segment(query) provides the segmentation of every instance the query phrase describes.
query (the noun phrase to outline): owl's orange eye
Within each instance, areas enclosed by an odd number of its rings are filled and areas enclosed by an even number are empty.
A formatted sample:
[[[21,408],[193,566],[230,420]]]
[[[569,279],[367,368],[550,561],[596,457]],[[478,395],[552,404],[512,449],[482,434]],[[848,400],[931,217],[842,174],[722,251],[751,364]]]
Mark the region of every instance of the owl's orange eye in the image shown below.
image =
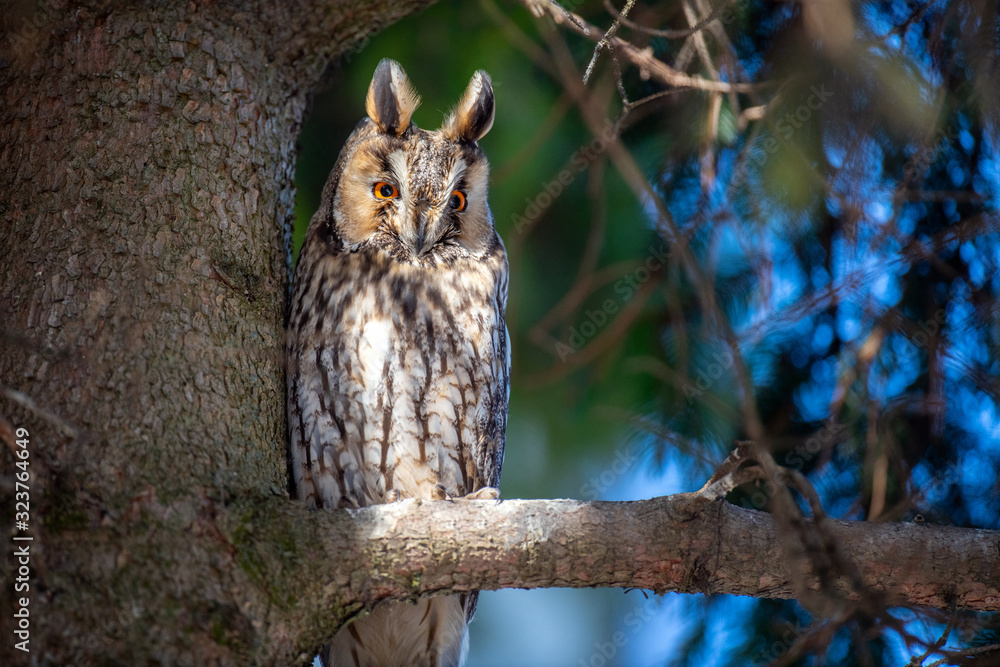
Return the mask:
[[[378,199],[390,199],[398,197],[399,193],[396,187],[387,182],[376,182],[373,188],[373,195]]]
[[[467,205],[466,195],[462,191],[454,190],[451,194],[449,201],[449,206],[456,211],[464,211]]]

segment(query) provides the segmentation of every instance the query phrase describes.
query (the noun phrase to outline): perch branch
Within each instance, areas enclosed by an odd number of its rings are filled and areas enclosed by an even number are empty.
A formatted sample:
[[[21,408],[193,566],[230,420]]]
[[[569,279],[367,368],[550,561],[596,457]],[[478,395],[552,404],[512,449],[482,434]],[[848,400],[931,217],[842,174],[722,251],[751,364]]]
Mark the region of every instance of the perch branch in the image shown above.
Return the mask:
[[[224,529],[240,561],[254,562],[263,582],[294,584],[298,594],[292,610],[299,618],[327,618],[338,624],[386,599],[411,599],[423,594],[481,589],[561,587],[614,587],[647,589],[657,592],[721,593],[781,599],[791,598],[805,576],[807,588],[820,585],[810,574],[793,570],[783,555],[778,523],[770,515],[692,493],[631,502],[584,502],[572,500],[436,501],[409,500],[357,510],[315,511],[277,499],[241,513],[244,519]],[[857,567],[867,589],[881,592],[889,603],[1000,612],[1000,531],[898,523],[845,522],[827,519],[828,529]],[[836,584],[846,599],[856,595],[851,583],[843,579]]]

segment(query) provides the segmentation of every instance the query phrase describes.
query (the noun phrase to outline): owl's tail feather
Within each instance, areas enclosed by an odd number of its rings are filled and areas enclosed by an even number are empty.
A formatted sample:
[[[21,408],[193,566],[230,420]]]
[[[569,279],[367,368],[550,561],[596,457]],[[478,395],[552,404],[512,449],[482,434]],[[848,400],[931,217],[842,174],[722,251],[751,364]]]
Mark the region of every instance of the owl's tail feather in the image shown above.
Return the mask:
[[[468,647],[468,637],[464,596],[450,595],[419,599],[418,603],[396,602],[378,605],[370,615],[342,628],[323,652],[323,662],[326,667],[459,667],[464,663]]]

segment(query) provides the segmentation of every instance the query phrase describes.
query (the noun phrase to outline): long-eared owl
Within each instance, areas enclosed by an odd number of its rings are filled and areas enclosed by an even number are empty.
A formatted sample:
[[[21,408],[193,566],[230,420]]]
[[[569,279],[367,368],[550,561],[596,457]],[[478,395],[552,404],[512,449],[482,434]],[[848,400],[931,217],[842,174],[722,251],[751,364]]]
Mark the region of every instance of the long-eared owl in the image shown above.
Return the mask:
[[[508,274],[506,255],[487,204],[488,162],[476,143],[492,128],[495,98],[488,74],[476,71],[455,109],[436,132],[418,129],[410,118],[420,100],[399,64],[386,58],[377,66],[366,99],[367,115],[349,137],[324,188],[321,205],[311,221],[294,276],[287,343],[288,411],[293,488],[299,499],[320,508],[358,507],[406,498],[496,497],[503,455],[509,390],[509,346],[505,320]],[[467,646],[467,622],[475,611],[476,593],[423,598],[417,603],[380,604],[370,615],[341,629],[324,651],[326,665],[460,665]]]

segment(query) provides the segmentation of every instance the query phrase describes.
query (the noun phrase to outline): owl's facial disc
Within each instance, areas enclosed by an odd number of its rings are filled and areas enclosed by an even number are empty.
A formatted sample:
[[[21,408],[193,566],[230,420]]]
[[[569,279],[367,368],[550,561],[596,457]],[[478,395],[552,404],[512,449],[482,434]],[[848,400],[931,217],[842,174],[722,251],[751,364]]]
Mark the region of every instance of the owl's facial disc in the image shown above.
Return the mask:
[[[398,216],[389,220],[398,223],[396,232],[413,257],[420,258],[434,251],[437,246],[449,243],[454,244],[464,222],[468,199],[463,191],[466,165],[461,157],[449,156],[444,162],[448,169],[435,169],[428,166],[428,159],[439,156],[423,154],[434,150],[422,151],[418,149],[414,154],[414,159],[407,160],[402,152],[392,153],[389,160],[395,173],[405,169],[404,187],[399,201]],[[451,194],[460,191],[465,207],[453,206],[454,201]]]
[[[365,134],[347,160],[334,202],[335,229],[346,247],[356,248],[363,244],[379,248],[398,261],[434,264],[462,257],[480,257],[494,241],[495,233],[487,202],[489,169],[487,161],[475,143],[450,139],[443,131],[427,132],[411,124],[402,136],[396,137],[380,131],[373,122],[359,130]]]
[[[351,176],[344,179],[337,206],[339,229],[350,245],[368,241],[384,246],[395,258],[422,261],[427,258],[442,259],[444,254],[462,252],[475,254],[483,250],[493,232],[490,213],[486,203],[488,167],[477,147],[448,140],[439,133],[412,128],[405,136],[398,138],[377,134],[360,146],[352,159]]]

